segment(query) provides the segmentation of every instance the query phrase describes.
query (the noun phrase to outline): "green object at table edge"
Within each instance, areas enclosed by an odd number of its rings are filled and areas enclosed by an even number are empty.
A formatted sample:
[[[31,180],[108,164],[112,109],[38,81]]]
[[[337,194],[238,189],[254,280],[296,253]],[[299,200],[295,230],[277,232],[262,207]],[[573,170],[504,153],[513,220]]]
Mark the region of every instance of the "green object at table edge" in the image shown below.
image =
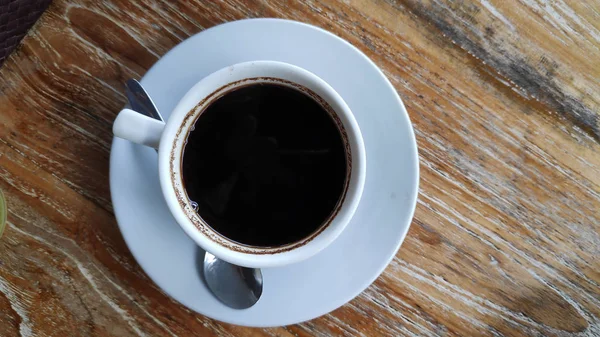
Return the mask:
[[[5,228],[7,220],[7,214],[8,212],[6,203],[4,195],[1,189],[0,192],[0,238],[1,238]]]

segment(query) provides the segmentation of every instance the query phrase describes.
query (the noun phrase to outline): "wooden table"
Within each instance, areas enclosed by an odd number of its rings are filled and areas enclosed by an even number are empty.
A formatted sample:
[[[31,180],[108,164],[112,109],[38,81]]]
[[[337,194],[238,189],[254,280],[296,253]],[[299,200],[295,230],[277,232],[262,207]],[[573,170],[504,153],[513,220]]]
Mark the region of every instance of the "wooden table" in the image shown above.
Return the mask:
[[[330,0],[265,2],[234,1],[210,2],[56,0],[0,70],[0,186],[9,200],[9,223],[0,244],[0,336],[331,336],[600,336],[600,2],[571,0],[518,0],[340,1]],[[403,98],[415,128],[421,161],[420,195],[414,221],[402,248],[381,277],[359,297],[329,315],[299,325],[268,329],[252,329],[224,324],[191,312],[162,293],[145,275],[126,248],[114,218],[109,194],[108,169],[112,120],[125,102],[123,81],[131,77],[138,78],[173,46],[191,35],[216,24],[249,17],[279,17],[299,20],[328,29],[358,47],[381,67]]]

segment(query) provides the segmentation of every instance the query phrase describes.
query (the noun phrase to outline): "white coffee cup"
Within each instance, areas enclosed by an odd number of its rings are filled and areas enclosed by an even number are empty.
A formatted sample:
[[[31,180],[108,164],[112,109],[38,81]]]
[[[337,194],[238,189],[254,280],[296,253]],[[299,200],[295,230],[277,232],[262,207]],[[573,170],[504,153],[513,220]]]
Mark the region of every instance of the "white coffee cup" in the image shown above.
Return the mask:
[[[145,116],[129,109],[123,109],[118,115],[113,126],[114,136],[158,149],[159,178],[164,197],[169,208],[177,222],[186,233],[201,247],[221,259],[240,266],[260,268],[280,266],[301,261],[314,255],[332,243],[341,233],[350,221],[359,203],[363,189],[366,175],[366,154],[362,136],[354,116],[342,98],[331,86],[314,74],[297,66],[275,61],[255,61],[233,65],[222,69],[204,78],[191,88],[175,107],[166,123]],[[227,238],[210,227],[194,209],[183,186],[182,176],[180,171],[182,156],[187,136],[199,115],[216,99],[239,86],[245,86],[254,83],[273,83],[294,88],[311,96],[329,111],[341,132],[343,140],[346,146],[347,170],[345,189],[341,198],[329,219],[310,235],[297,242],[277,247],[258,247],[241,244]]]

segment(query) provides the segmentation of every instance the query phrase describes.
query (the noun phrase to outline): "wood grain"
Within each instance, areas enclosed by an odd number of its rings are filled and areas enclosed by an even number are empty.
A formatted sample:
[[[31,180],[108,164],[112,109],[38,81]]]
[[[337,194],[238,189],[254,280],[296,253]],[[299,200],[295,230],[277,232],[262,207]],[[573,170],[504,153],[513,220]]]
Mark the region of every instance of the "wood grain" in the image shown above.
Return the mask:
[[[0,70],[0,184],[9,202],[9,224],[0,244],[0,336],[396,336],[600,336],[600,2],[568,0],[514,0],[294,1],[192,1],[56,0]],[[174,45],[191,35],[216,24],[249,17],[276,17],[294,19],[320,26],[350,41],[379,65],[403,98],[416,131],[421,163],[420,197],[412,227],[399,253],[381,277],[359,297],[329,315],[298,325],[268,329],[252,329],[220,323],[189,311],[163,294],[144,274],[129,253],[116,226],[109,197],[108,168],[112,120],[125,102],[123,81],[140,76]]]

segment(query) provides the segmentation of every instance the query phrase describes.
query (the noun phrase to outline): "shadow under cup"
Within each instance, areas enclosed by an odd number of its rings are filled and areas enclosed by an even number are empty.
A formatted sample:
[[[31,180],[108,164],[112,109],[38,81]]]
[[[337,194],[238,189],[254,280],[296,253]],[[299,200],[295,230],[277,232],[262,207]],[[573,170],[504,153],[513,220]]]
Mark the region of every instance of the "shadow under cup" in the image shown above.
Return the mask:
[[[176,156],[176,141],[171,152],[171,166],[179,165],[180,177],[171,177],[174,185],[180,178],[184,192],[177,195],[178,202],[194,226],[213,241],[234,251],[255,254],[274,254],[293,250],[310,242],[327,228],[339,212],[346,198],[352,172],[352,151],[347,131],[340,117],[328,102],[306,87],[291,81],[272,77],[255,77],[232,82],[216,90],[187,113],[176,135],[185,140],[183,150]]]

